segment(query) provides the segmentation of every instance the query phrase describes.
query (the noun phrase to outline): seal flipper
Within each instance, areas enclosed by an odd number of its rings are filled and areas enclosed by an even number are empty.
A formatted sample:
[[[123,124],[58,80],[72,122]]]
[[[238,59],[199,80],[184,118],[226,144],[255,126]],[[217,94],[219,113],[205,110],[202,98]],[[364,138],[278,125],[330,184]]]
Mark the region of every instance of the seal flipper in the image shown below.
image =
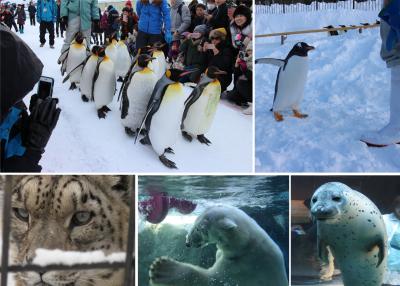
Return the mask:
[[[368,246],[367,251],[369,252],[373,250],[373,248],[377,246],[379,248],[378,257],[378,262],[376,266],[377,269],[383,261],[385,257],[385,242],[383,237],[380,237],[379,239],[375,241],[371,244]]]

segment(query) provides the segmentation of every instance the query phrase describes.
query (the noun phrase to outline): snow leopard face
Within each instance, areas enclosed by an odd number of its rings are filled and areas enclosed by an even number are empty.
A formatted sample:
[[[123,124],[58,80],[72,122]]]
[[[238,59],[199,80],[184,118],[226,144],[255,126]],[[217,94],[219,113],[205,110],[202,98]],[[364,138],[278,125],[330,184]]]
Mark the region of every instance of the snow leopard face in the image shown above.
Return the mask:
[[[107,254],[126,250],[129,209],[129,194],[133,187],[132,178],[124,176],[13,176],[11,222],[11,251],[14,264],[20,264],[31,263],[34,259],[38,248],[85,252],[86,251],[102,250]],[[67,286],[122,285],[123,270],[101,269],[99,270],[75,271],[51,271],[43,273],[29,272],[18,273],[16,277],[17,285],[26,286]]]

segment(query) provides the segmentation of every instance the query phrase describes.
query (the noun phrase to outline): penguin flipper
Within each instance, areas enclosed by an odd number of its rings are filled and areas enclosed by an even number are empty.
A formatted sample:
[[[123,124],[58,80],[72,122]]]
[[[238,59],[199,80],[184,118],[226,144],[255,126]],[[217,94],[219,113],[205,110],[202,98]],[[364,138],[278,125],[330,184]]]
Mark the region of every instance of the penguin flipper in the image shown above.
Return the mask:
[[[255,60],[255,64],[269,64],[274,65],[279,67],[283,67],[285,64],[285,60],[272,58],[260,58]]]
[[[185,102],[185,107],[182,118],[181,123],[181,130],[185,129],[183,124],[188,112],[191,105],[198,100],[202,93],[205,87],[208,83],[197,86],[196,89],[195,87]]]
[[[69,79],[71,74],[80,67],[83,66],[83,68],[86,63],[87,59],[84,59],[86,60],[82,62],[69,72],[65,78],[64,79],[62,83],[64,83]]]
[[[68,48],[63,52],[62,52],[57,61],[58,65],[59,64],[63,63],[68,56],[69,48]]]
[[[94,91],[95,83],[99,75],[99,69],[101,62],[102,64],[103,59],[101,60],[97,63],[97,64],[93,77],[92,83],[92,87],[91,92],[92,100],[94,100]]]

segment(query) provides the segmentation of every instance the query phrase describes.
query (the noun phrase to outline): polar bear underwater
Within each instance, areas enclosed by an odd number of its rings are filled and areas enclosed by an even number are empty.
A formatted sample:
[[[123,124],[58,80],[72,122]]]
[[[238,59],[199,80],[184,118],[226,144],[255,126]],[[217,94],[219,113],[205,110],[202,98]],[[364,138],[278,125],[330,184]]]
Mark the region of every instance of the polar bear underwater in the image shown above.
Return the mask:
[[[244,212],[235,207],[218,205],[210,207],[203,212],[197,219],[186,237],[186,246],[200,248],[210,244],[217,244],[216,260],[213,266],[207,269],[187,263],[181,262],[165,257],[158,258],[152,264],[149,271],[150,285],[155,286],[243,286],[284,286],[288,285],[283,255],[278,246],[258,224]]]

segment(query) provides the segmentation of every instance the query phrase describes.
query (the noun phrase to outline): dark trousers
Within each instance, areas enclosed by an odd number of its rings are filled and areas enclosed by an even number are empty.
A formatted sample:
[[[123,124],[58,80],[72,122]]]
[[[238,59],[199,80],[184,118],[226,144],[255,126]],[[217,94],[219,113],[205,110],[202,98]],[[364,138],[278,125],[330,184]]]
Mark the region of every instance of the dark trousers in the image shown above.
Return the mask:
[[[31,25],[35,26],[36,22],[35,21],[35,14],[30,14],[30,25],[33,26]]]
[[[59,20],[57,20],[56,23],[56,31],[57,37],[58,37],[60,33],[62,37],[65,30],[66,30],[65,28],[65,24]]]
[[[49,22],[41,21],[40,24],[40,43],[42,44],[46,43],[45,37],[46,31],[46,29],[49,33],[49,41],[51,46],[54,45],[54,24],[53,22]]]
[[[161,34],[150,34],[140,31],[139,30],[136,40],[136,50],[140,49],[148,45],[152,45],[157,42],[164,42],[164,40]]]
[[[20,30],[23,30],[24,26],[23,24],[20,24],[18,25]]]
[[[16,32],[18,32],[18,28],[16,24],[14,18],[12,21],[12,25],[14,28]]]

